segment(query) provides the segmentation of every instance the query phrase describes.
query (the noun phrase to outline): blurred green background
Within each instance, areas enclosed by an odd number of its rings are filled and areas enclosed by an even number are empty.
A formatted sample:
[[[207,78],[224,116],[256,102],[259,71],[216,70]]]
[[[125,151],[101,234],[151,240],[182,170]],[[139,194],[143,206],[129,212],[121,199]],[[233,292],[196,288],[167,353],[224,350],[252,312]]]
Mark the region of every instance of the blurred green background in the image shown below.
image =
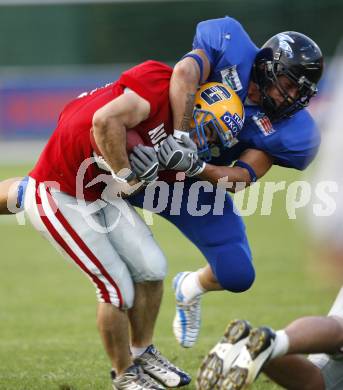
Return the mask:
[[[8,5],[11,1],[0,1],[0,87],[6,92],[8,79],[15,80],[15,88],[32,83],[30,75],[35,74],[34,80],[54,78],[62,72],[67,72],[69,78],[63,76],[64,86],[80,73],[102,79],[102,68],[111,69],[119,64],[121,68],[152,58],[173,64],[186,52],[190,50],[196,25],[201,20],[229,15],[238,18],[258,45],[279,31],[296,30],[310,35],[321,47],[329,62],[343,34],[343,2],[338,0],[314,1],[249,0],[213,1],[132,1],[80,4],[75,0],[73,4],[31,5]],[[0,217],[0,390],[101,390],[110,388],[108,375],[109,365],[101,346],[95,325],[95,296],[93,287],[79,271],[64,259],[28,225],[19,227],[14,217]],[[277,328],[302,315],[327,313],[337,289],[321,279],[315,265],[302,215],[296,220],[289,220],[285,211],[285,192],[276,193],[271,216],[261,216],[257,213],[250,217],[245,218],[257,273],[256,283],[249,292],[242,294],[216,293],[205,296],[203,304],[203,324],[199,343],[191,350],[182,350],[173,338],[171,327],[174,311],[174,298],[170,287],[172,278],[177,272],[187,269],[193,270],[205,264],[201,255],[175,228],[157,217],[152,230],[169,259],[170,269],[166,284],[163,304],[156,331],[156,345],[171,359],[194,375],[204,355],[222,334],[228,321],[233,318],[246,318],[256,325],[267,324]],[[0,128],[0,180],[16,175],[24,175],[30,170],[43,144],[29,141],[33,133],[29,128],[28,138],[21,142],[3,142],[9,135],[6,128]],[[265,180],[299,180],[301,173],[274,167]],[[278,388],[262,376],[253,389],[270,390]],[[7,126],[1,117],[8,113],[1,111],[3,100],[0,92],[0,126]],[[29,115],[31,106],[25,105],[25,113]],[[12,111],[12,120],[17,117],[17,111]],[[32,95],[30,90],[27,96],[29,103]],[[53,130],[52,126],[47,129],[48,134]],[[46,88],[43,81],[39,88]]]
[[[0,390],[110,390],[108,373],[110,366],[101,345],[95,325],[95,291],[88,279],[69,261],[61,257],[47,241],[43,240],[29,224],[18,226],[14,217],[0,219],[1,245],[0,304]],[[325,315],[336,294],[336,288],[322,280],[318,272],[308,271],[313,268],[313,254],[309,250],[308,235],[299,220],[289,220],[285,210],[285,191],[275,194],[271,216],[261,216],[258,212],[245,219],[257,274],[256,282],[249,292],[240,294],[224,292],[208,293],[203,300],[202,326],[199,342],[191,349],[182,349],[175,340],[172,331],[172,323],[175,307],[171,284],[172,278],[177,272],[197,269],[205,264],[203,257],[172,225],[158,217],[154,217],[153,233],[167,256],[169,264],[169,273],[166,280],[164,297],[155,333],[155,343],[172,361],[191,373],[194,377],[203,357],[222,335],[229,320],[236,318],[246,318],[255,326],[266,324],[278,328],[303,315]],[[274,167],[265,180],[286,180],[287,184],[300,178],[300,174],[293,171]],[[0,176],[5,177],[24,174],[31,166],[0,167]],[[279,388],[262,375],[254,386],[253,390],[275,390]],[[186,389],[195,390],[193,381]]]
[[[201,20],[220,17],[228,15],[239,19],[259,46],[271,36],[280,31],[293,30],[304,32],[312,37],[322,48],[325,55],[332,55],[343,32],[342,20],[343,10],[343,2],[339,0],[221,0],[207,1],[126,1],[102,4],[101,1],[88,4],[17,6],[4,6],[0,8],[0,65],[50,65],[85,64],[137,63],[150,58],[174,62],[190,49],[196,25]]]

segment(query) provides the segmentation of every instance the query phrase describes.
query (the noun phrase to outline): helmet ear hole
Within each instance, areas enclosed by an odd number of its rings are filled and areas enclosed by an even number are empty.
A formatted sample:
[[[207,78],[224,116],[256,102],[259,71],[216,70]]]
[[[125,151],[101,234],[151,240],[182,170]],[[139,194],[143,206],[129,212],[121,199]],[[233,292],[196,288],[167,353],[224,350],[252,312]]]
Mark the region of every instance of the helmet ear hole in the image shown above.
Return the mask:
[[[198,109],[201,109],[201,104],[197,103],[199,104],[197,104],[194,106]]]

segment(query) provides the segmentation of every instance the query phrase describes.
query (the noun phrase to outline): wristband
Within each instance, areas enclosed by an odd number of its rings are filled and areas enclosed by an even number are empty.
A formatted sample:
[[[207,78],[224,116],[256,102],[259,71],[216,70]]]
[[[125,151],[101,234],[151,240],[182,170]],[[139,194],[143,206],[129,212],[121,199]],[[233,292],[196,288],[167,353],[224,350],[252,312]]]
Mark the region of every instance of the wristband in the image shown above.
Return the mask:
[[[237,166],[246,169],[249,173],[251,182],[256,182],[257,180],[257,176],[253,168],[247,163],[243,161],[239,160],[237,160],[234,165],[234,167]]]
[[[203,83],[202,82],[203,76],[203,60],[198,54],[192,53],[188,53],[184,55],[181,60],[188,57],[194,59],[197,63],[199,67],[200,75],[199,80],[199,84]]]
[[[181,140],[183,135],[187,137],[190,137],[190,133],[186,131],[175,129],[174,128],[173,136],[175,139],[180,140]]]
[[[29,179],[29,176],[25,176],[20,183],[18,187],[17,202],[17,207],[20,209],[22,209],[24,205],[24,200],[25,194]]]
[[[99,155],[98,156],[96,152],[93,152],[93,155],[96,162],[99,168],[111,173],[111,176],[118,182],[123,183],[127,183],[136,178],[136,174],[131,170],[128,168],[124,168],[120,171],[124,171],[125,175],[123,177],[119,176],[115,173],[107,162],[103,157]]]
[[[136,174],[128,168],[125,168],[120,171],[120,172],[124,171],[128,171],[126,175],[124,177],[120,176],[119,176],[114,172],[112,170],[111,174],[114,180],[115,179],[117,182],[122,183],[127,183],[136,178]]]

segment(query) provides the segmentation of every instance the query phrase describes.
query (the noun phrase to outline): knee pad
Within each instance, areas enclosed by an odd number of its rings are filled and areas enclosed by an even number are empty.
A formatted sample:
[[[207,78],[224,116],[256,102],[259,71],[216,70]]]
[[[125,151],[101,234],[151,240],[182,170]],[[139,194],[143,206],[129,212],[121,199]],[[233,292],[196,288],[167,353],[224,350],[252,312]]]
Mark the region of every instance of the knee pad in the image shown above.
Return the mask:
[[[141,253],[139,264],[139,267],[137,263],[137,265],[132,273],[132,277],[134,281],[138,283],[146,281],[160,281],[164,280],[167,274],[167,262],[166,258],[164,254],[153,238],[146,240],[144,247],[144,253]]]
[[[220,285],[226,290],[237,293],[246,291],[251,287],[255,279],[255,272],[249,247],[245,245],[230,245],[230,248],[225,247],[218,250],[213,254],[209,260],[212,269]]]
[[[223,271],[220,268],[219,273],[217,269],[216,277],[219,283],[224,289],[234,293],[238,293],[246,291],[251,287],[254,282],[255,278],[255,271],[251,262],[250,264],[243,267],[237,267]]]

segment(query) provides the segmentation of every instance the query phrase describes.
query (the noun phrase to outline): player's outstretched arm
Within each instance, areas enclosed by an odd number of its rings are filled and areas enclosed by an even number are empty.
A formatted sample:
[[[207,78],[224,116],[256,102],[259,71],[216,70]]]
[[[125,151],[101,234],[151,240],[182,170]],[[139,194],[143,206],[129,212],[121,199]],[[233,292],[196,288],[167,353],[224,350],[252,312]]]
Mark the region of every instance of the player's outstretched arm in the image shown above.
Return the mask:
[[[265,175],[271,167],[273,163],[273,158],[263,151],[252,149],[247,149],[239,158],[233,167],[222,166],[218,166],[207,164],[202,172],[198,177],[209,182],[216,184],[220,181],[224,184],[228,183],[227,190],[231,192],[236,192],[245,188],[258,179]]]
[[[126,130],[132,128],[148,118],[150,111],[150,103],[132,91],[121,95],[96,111],[93,117],[93,132],[95,141],[102,155],[110,166],[115,174],[126,168],[130,169],[130,165],[126,149]]]
[[[197,59],[190,57],[185,57],[175,65],[170,82],[170,100],[173,116],[174,129],[188,132],[193,111],[195,94],[200,84],[207,80],[210,72],[210,64],[208,59],[203,50],[198,49],[188,53],[191,55],[195,55]],[[202,71],[201,70],[198,61],[201,61]]]
[[[19,211],[17,203],[18,193],[18,186],[22,180],[21,176],[16,178],[11,178],[0,182],[0,215],[13,214]]]

